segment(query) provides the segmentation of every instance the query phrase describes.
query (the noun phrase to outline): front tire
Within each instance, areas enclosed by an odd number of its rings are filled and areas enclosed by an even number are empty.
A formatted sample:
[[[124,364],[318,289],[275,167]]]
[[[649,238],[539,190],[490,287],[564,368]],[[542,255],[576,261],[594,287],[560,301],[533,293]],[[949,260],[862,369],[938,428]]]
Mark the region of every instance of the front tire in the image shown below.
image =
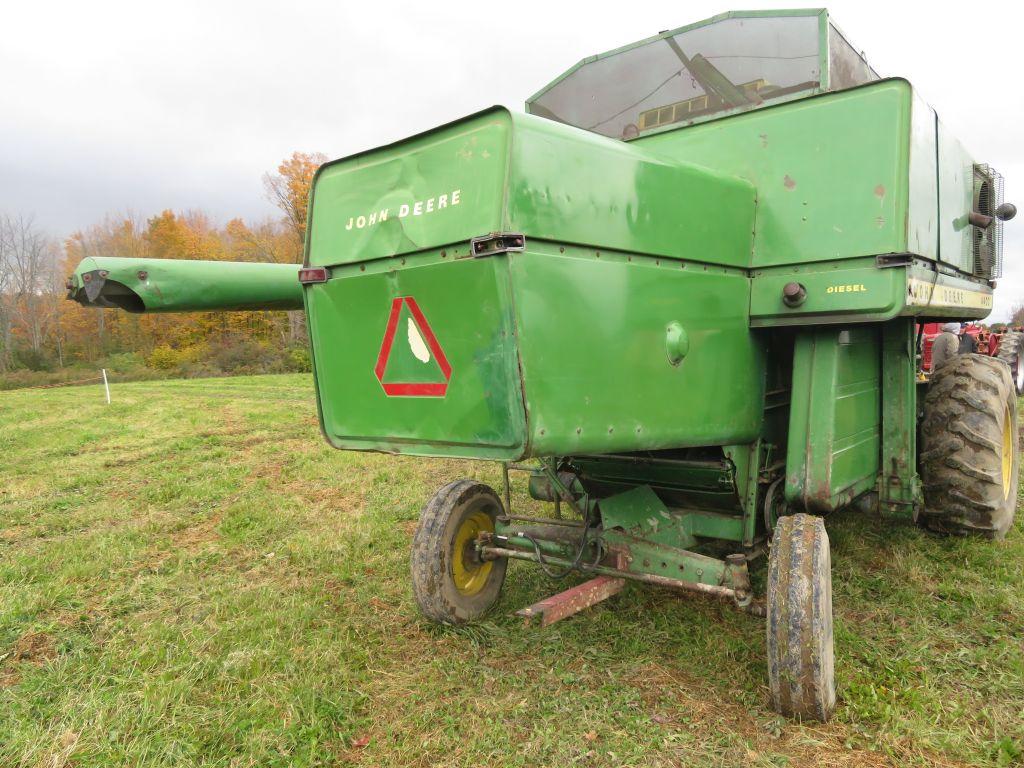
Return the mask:
[[[924,418],[921,428],[922,450],[919,463],[924,487],[924,506],[921,522],[932,531],[957,534],[978,534],[991,538],[1002,538],[1014,520],[1020,459],[1017,444],[1018,422],[1016,391],[1007,366],[992,357],[971,354],[958,356],[934,374],[925,397]]]
[[[479,533],[495,531],[495,520],[504,508],[494,490],[485,484],[463,478],[448,484],[437,491],[422,510],[418,527],[413,539],[411,562],[413,593],[418,606],[424,616],[436,622],[453,625],[467,623],[485,614],[498,599],[507,568],[507,559],[482,560],[477,556],[474,544]]]
[[[767,596],[767,647],[769,682],[773,708],[785,716],[825,722],[832,716],[836,700],[832,611],[830,551],[828,537],[821,518],[804,513],[779,518],[772,540],[769,558]]]

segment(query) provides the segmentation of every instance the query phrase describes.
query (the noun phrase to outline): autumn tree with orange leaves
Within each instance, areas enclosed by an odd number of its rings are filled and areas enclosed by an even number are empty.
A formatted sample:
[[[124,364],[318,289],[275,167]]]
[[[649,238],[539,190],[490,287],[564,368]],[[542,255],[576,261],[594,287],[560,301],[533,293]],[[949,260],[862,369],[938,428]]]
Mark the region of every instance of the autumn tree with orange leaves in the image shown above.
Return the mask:
[[[65,238],[62,252],[36,228],[29,228],[40,244],[37,255],[38,287],[14,300],[13,252],[6,237],[0,244],[0,372],[27,364],[29,350],[34,350],[30,368],[44,358],[51,368],[72,364],[92,364],[113,354],[130,353],[149,361],[157,350],[159,359],[188,361],[198,373],[217,373],[217,359],[239,358],[238,348],[245,347],[255,373],[261,367],[280,368],[282,355],[301,359],[306,343],[302,313],[252,312],[137,315],[88,309],[63,299],[60,283],[87,256],[105,256],[293,263],[301,261],[310,188],[316,169],[327,159],[321,153],[294,153],[262,178],[266,195],[283,212],[283,217],[250,224],[237,217],[220,226],[201,210],[163,211],[147,218],[131,213],[108,217]]]
[[[277,174],[264,174],[263,181],[268,198],[282,210],[300,245],[304,242],[306,227],[310,191],[314,174],[319,167],[327,161],[327,157],[320,153],[309,154],[296,152],[278,166]]]

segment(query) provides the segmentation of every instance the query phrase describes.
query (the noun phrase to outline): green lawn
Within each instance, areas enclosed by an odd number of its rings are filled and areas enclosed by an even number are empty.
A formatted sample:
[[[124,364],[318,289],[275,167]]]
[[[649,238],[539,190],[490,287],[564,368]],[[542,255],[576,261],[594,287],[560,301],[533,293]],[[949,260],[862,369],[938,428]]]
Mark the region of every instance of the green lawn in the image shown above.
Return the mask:
[[[418,617],[408,584],[408,549],[420,506],[439,485],[468,474],[499,485],[496,465],[339,452],[326,447],[319,433],[310,377],[297,375],[114,385],[110,407],[97,387],[0,392],[0,766],[365,766],[986,765],[1021,763],[1024,747],[1024,536],[1021,521],[1003,543],[940,539],[901,519],[848,512],[827,520],[833,548],[837,667],[841,698],[834,723],[806,727],[779,719],[767,707],[763,622],[717,602],[633,584],[601,606],[545,630],[524,628],[510,612],[556,590],[535,568],[513,562],[500,608],[481,624],[459,630],[436,628]],[[520,482],[515,503],[530,505]]]

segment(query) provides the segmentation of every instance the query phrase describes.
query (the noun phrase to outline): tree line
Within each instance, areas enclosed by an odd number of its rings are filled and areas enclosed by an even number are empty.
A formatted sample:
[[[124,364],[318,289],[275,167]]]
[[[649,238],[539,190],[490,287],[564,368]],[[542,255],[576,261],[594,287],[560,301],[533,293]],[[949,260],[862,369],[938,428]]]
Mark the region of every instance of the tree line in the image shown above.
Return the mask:
[[[164,211],[149,218],[130,213],[112,215],[59,241],[41,229],[31,215],[0,212],[0,387],[74,379],[75,373],[106,366],[134,379],[169,374],[189,375],[307,369],[308,355],[303,313],[253,312],[136,315],[93,310],[66,300],[65,280],[83,258],[91,256],[137,257],[292,263],[301,262],[310,187],[315,169],[327,159],[324,155],[295,152],[262,180],[267,197],[282,211],[282,217],[252,224],[235,217],[221,227],[202,211]]]

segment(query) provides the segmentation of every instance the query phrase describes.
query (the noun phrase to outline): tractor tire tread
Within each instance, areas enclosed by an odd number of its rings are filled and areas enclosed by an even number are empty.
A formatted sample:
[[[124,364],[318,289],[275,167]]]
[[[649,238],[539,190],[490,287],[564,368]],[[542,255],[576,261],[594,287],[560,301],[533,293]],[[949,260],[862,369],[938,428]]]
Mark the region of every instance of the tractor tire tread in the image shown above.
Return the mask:
[[[996,443],[987,437],[977,432],[969,427],[961,421],[956,421],[950,427],[950,431],[967,441],[974,444],[980,448],[992,451],[996,456],[1000,456],[1001,447]]]
[[[1016,493],[1004,498],[1002,452],[1004,422],[1008,415],[1016,423],[1016,397],[1007,367],[1000,360],[977,354],[964,354],[956,357],[935,372],[924,400],[925,416],[921,423],[921,450],[919,464],[924,495],[924,508],[918,521],[933,531],[957,534],[979,534],[1000,539],[1012,523]],[[1015,450],[1012,465],[1012,481],[1015,487],[1020,465]]]
[[[1020,366],[1024,366],[1024,334],[1016,331],[1007,331],[1000,340],[996,358],[1004,363],[1009,367],[1016,392],[1018,396],[1024,396],[1024,376],[1020,375]]]

